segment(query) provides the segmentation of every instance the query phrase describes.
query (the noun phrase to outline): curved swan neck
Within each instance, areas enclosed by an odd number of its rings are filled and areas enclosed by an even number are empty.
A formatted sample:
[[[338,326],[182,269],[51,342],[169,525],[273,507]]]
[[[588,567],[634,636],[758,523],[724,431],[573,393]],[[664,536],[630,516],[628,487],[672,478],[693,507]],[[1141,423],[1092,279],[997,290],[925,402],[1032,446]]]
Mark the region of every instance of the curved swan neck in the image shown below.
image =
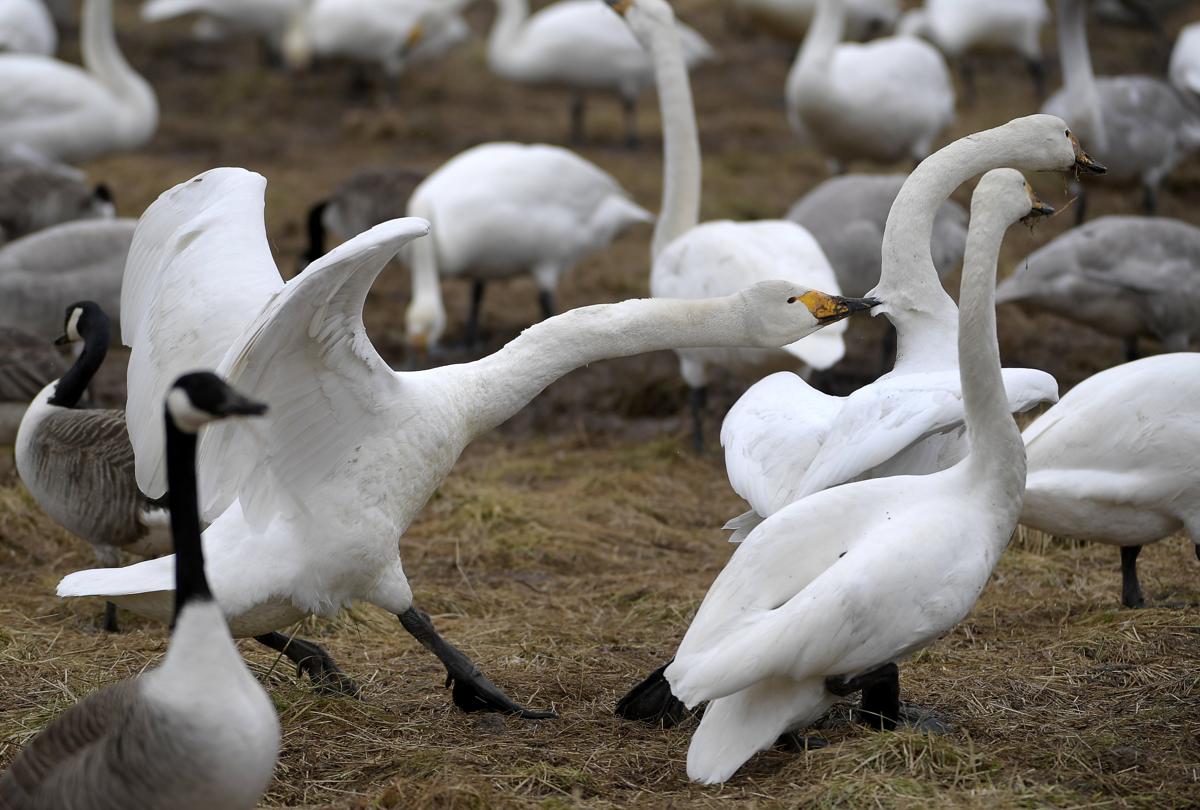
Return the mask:
[[[410,312],[430,313],[430,317],[439,322],[444,320],[445,314],[440,287],[440,277],[437,265],[435,234],[431,234],[415,240],[408,246],[411,270],[412,297],[410,305]]]
[[[147,84],[130,66],[121,52],[115,36],[113,18],[112,0],[86,0],[81,27],[81,46],[84,65],[114,93],[128,100],[141,100],[148,94],[152,95]]]
[[[661,209],[655,226],[651,248],[652,261],[674,240],[697,225],[699,221],[702,171],[700,148],[695,112],[687,69],[676,25],[655,29],[650,48],[653,60],[663,128],[664,173]]]
[[[489,34],[487,48],[489,63],[493,70],[501,69],[512,62],[513,51],[520,37],[520,31],[529,15],[528,0],[495,0],[496,16]]]
[[[1092,68],[1092,56],[1088,49],[1087,30],[1087,4],[1082,0],[1058,0],[1058,54],[1062,61],[1063,85],[1071,109],[1075,110],[1079,120],[1072,122],[1093,149],[1103,150],[1105,146],[1104,123],[1100,106],[1100,96],[1096,86],[1096,75]]]
[[[997,262],[1003,238],[1010,221],[993,199],[977,197],[973,202],[967,240],[960,297],[960,322],[957,339],[965,418],[969,448],[968,462],[971,475],[979,479],[991,479],[1003,485],[1005,491],[1019,498],[1025,487],[1025,455],[1020,433],[1010,413],[1002,376],[996,327],[995,294]]]
[[[692,300],[674,299],[643,299],[578,308],[530,327],[499,351],[483,359],[458,367],[454,373],[467,376],[458,387],[470,392],[471,410],[467,417],[474,438],[508,420],[550,384],[575,369],[600,360],[676,348],[756,345],[748,326],[755,318],[748,310],[744,296],[740,293],[725,298]]]
[[[836,48],[844,36],[846,10],[842,0],[819,0],[816,11],[805,37],[798,51],[788,78],[789,85],[799,80],[800,76],[810,75],[817,72],[829,72]]]

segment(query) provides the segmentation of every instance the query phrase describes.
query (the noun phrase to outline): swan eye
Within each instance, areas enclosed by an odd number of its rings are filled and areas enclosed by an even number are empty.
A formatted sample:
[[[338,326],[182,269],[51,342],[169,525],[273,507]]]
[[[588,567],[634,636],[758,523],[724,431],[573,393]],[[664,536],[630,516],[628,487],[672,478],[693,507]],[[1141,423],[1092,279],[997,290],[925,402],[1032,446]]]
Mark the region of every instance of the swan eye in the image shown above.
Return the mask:
[[[796,296],[792,296],[787,299],[787,303],[792,304],[796,302],[798,300]]]

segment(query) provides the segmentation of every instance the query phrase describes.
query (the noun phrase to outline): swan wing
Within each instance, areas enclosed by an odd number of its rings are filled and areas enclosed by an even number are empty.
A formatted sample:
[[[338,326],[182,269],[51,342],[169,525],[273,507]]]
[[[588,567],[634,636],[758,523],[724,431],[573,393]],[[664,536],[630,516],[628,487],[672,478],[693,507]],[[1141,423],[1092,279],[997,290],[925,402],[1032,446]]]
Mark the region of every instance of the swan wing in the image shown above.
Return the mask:
[[[743,394],[726,416],[721,429],[721,444],[724,449],[727,475],[734,491],[749,503],[754,513],[766,517],[795,500],[794,489],[817,454],[841,406],[841,399],[816,391],[797,375],[789,372],[779,372],[762,379]]]
[[[238,390],[269,403],[271,409],[264,418],[215,425],[204,434],[199,455],[203,515],[219,515],[237,498],[251,526],[262,527],[272,515],[288,507],[300,507],[319,483],[386,417],[397,395],[398,379],[369,341],[361,316],[367,293],[380,272],[405,244],[429,232],[429,222],[416,217],[385,222],[335,248],[286,285],[226,355],[217,370]]]
[[[214,368],[274,292],[284,286],[268,246],[263,216],[266,180],[260,175],[236,168],[213,169],[165,192],[147,209],[136,226],[125,269],[121,298],[121,339],[130,348],[127,412],[139,487],[153,499],[162,496],[166,488],[164,440],[161,411],[166,390],[179,375],[200,368]]]
[[[856,391],[846,399],[823,444],[796,489],[796,497],[801,498],[824,489],[859,478],[924,438],[959,428],[963,422],[963,403],[958,371],[954,370],[900,375],[883,379]],[[1057,401],[1057,382],[1047,373],[1030,369],[1002,369],[1010,410],[1023,411],[1040,401]]]

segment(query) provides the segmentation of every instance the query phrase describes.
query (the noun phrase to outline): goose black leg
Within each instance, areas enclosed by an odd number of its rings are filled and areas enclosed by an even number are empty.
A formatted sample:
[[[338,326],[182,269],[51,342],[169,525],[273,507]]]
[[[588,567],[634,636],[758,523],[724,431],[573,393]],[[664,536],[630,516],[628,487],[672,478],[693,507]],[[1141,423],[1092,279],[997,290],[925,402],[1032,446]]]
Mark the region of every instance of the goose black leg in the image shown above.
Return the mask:
[[[453,701],[463,712],[488,711],[509,714],[528,719],[551,719],[557,717],[557,713],[552,710],[541,711],[528,709],[514,702],[489,680],[467,656],[440,636],[435,629],[429,616],[414,605],[398,616],[403,627],[428,650],[435,654],[447,669],[446,687],[453,686]]]
[[[556,315],[556,306],[554,293],[550,291],[541,290],[538,297],[543,319],[547,319]]]
[[[890,731],[896,728],[901,718],[899,694],[899,672],[896,664],[889,663],[852,678],[837,676],[826,678],[825,683],[827,689],[836,695],[843,697],[862,691],[861,707],[855,716],[856,721],[873,729]]]
[[[476,279],[472,284],[470,305],[466,329],[466,348],[474,348],[477,344],[481,306],[485,290],[485,282]]]
[[[692,420],[693,446],[697,453],[702,453],[704,449],[703,418],[707,403],[707,386],[690,389],[690,408]]]
[[[1139,608],[1144,606],[1144,599],[1137,574],[1136,561],[1142,546],[1121,546],[1122,579],[1122,603],[1125,608]]]
[[[255,636],[255,640],[280,653],[297,665],[297,674],[305,673],[316,686],[320,693],[357,697],[361,691],[359,686],[343,672],[323,648],[313,642],[287,636],[276,631],[262,635]]]
[[[577,93],[572,96],[570,111],[570,121],[569,142],[574,145],[579,145],[583,143],[585,138],[585,126],[586,98],[583,93]]]
[[[674,697],[664,676],[665,669],[672,663],[673,659],[657,669],[620,699],[615,708],[614,714],[628,720],[642,721],[660,725],[664,728],[671,728],[683,720],[689,713],[683,703]]]
[[[626,129],[626,148],[630,150],[636,150],[640,145],[640,140],[638,135],[637,120],[637,102],[635,98],[630,98],[622,96],[622,103],[625,115]]]

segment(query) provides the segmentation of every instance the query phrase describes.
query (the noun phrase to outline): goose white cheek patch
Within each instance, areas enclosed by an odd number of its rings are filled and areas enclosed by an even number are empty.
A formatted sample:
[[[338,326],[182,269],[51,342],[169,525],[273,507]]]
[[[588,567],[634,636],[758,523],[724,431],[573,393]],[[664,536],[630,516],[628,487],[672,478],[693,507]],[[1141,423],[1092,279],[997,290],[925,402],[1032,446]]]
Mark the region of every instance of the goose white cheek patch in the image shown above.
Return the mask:
[[[175,424],[179,429],[189,433],[196,433],[204,425],[215,420],[215,416],[194,406],[186,392],[176,387],[167,394],[167,408]]]

